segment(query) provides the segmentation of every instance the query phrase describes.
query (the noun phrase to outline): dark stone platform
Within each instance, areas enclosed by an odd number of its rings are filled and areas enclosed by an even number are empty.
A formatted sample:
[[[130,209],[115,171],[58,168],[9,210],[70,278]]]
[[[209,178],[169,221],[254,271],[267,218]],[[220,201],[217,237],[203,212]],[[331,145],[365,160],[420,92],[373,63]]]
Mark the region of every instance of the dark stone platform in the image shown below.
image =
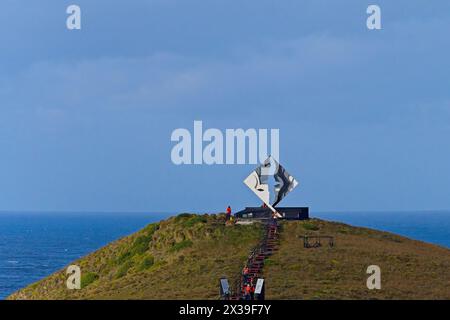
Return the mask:
[[[288,220],[305,220],[309,219],[309,207],[277,207],[275,208],[283,217],[281,218]],[[235,214],[236,217],[240,219],[267,219],[272,217],[272,212],[269,208],[263,207],[246,207],[245,209],[240,211]]]

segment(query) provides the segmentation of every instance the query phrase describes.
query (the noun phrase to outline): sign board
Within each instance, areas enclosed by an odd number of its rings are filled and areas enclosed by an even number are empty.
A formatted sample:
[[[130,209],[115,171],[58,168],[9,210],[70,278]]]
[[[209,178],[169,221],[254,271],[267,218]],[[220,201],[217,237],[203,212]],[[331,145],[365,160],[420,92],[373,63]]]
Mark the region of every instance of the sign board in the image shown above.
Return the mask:
[[[264,279],[258,279],[256,285],[255,290],[255,294],[261,294],[263,289],[264,281]]]
[[[229,287],[228,280],[225,278],[221,278],[220,281],[221,289],[220,287],[221,291],[221,295],[227,295],[231,292],[229,292]]]

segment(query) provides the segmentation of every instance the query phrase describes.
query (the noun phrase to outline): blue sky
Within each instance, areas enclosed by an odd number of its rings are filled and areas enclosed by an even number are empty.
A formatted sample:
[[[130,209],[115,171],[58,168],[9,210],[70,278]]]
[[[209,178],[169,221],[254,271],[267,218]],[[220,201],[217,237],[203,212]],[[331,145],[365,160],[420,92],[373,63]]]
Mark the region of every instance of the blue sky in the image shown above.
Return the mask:
[[[450,1],[265,1],[203,1],[150,0],[118,1],[4,0],[0,10],[0,210],[85,211],[184,211],[215,212],[231,205],[237,209],[247,205],[259,205],[258,199],[241,182],[255,166],[174,166],[170,158],[172,129],[193,127],[193,120],[202,120],[206,128],[280,128],[280,161],[302,184],[284,200],[283,205],[309,205],[314,211],[450,209],[450,89]],[[381,6],[383,30],[370,32],[366,27],[366,7],[373,2]],[[67,6],[75,3],[82,7],[82,31],[67,31],[65,24]]]

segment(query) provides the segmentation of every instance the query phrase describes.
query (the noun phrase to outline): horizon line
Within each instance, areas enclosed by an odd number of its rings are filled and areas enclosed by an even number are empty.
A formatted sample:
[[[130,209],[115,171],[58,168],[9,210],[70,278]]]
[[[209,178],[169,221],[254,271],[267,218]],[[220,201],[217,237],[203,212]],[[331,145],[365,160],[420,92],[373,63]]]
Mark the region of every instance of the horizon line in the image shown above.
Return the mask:
[[[11,214],[19,213],[42,214],[151,214],[157,214],[164,215],[169,214],[176,215],[184,213],[201,214],[213,214],[224,213],[220,211],[208,212],[196,212],[193,210],[154,211],[147,210],[137,211],[110,211],[100,210],[98,211],[92,210],[21,210],[0,210],[0,214],[10,213]],[[363,213],[419,213],[423,212],[440,213],[450,213],[450,209],[414,209],[409,210],[405,209],[399,210],[366,210],[363,209],[359,210],[320,210],[316,211],[310,210],[310,213],[319,214],[327,214],[331,213],[338,214]]]

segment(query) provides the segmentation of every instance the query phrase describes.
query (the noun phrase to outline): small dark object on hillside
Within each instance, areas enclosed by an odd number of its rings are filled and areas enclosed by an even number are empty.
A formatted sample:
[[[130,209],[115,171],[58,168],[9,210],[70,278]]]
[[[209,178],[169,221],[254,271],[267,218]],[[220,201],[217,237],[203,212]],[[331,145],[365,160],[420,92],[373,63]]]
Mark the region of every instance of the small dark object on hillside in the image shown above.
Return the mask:
[[[307,235],[303,236],[303,240],[304,248],[315,248],[320,247],[322,246],[321,241],[321,239],[325,239],[328,240],[328,244],[330,247],[334,247],[334,237],[330,236],[305,236]],[[310,242],[310,240],[312,241],[314,242]]]

